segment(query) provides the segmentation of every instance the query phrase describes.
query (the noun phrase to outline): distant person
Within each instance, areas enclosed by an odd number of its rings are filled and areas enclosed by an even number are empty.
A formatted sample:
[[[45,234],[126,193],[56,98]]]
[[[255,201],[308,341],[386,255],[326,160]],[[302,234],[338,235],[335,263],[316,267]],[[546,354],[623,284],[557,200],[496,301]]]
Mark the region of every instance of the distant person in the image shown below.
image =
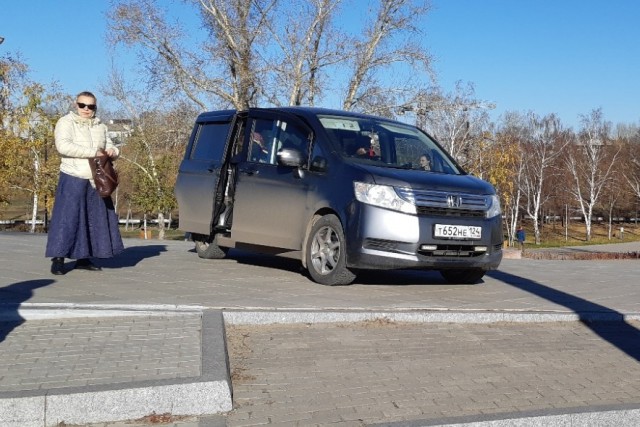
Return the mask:
[[[431,158],[428,154],[424,154],[420,156],[419,161],[419,169],[421,170],[430,171],[431,169]]]
[[[521,226],[517,229],[516,236],[516,237],[518,244],[518,245],[521,251],[524,252],[524,245],[526,237],[526,236],[525,232]]]
[[[94,271],[101,271],[100,267],[92,263],[91,258],[109,258],[123,251],[124,247],[118,226],[118,220],[111,197],[102,198],[95,188],[88,159],[103,151],[114,160],[119,156],[119,151],[107,136],[107,127],[96,117],[97,107],[97,99],[92,93],[87,91],[77,94],[73,110],[58,120],[55,129],[55,146],[61,157],[60,171],[48,234],[45,256],[52,258],[51,273],[55,275],[66,274],[64,262],[65,258],[76,259],[75,269]]]

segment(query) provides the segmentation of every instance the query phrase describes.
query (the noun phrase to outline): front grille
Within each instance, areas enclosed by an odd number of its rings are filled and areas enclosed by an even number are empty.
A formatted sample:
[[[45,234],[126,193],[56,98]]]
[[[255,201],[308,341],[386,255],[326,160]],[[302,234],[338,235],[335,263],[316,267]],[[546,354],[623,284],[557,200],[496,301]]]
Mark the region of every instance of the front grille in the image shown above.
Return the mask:
[[[458,209],[438,207],[422,206],[417,206],[417,214],[427,216],[450,216],[472,218],[484,218],[486,212],[477,210]]]
[[[397,194],[405,200],[416,205],[418,214],[428,216],[450,216],[480,218],[484,217],[487,210],[489,209],[491,201],[490,196],[463,193],[457,192],[435,191],[422,191],[409,188],[396,188]]]

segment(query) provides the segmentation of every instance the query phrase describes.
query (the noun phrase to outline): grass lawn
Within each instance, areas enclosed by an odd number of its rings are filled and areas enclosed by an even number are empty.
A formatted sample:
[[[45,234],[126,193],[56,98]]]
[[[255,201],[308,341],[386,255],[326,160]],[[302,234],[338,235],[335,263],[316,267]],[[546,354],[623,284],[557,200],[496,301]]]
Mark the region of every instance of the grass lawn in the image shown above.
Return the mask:
[[[572,246],[619,243],[633,241],[640,241],[640,224],[612,224],[611,233],[611,238],[609,238],[609,227],[608,223],[602,223],[592,224],[591,240],[587,243],[586,238],[586,228],[584,223],[575,221],[577,222],[570,222],[568,227],[565,229],[564,225],[559,222],[555,224],[544,224],[541,229],[541,241],[540,245],[535,245],[535,238],[532,224],[526,222],[522,225],[526,233],[526,242],[529,248],[549,248],[565,246]],[[621,226],[624,230],[622,234],[620,230]]]

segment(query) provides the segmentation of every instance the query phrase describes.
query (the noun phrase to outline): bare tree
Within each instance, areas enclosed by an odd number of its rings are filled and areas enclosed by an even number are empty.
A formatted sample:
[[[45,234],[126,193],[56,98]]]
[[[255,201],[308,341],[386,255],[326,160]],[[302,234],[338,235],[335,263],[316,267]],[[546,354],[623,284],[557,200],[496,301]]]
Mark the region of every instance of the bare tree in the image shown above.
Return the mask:
[[[638,201],[640,201],[640,131],[636,127],[635,132],[630,134],[625,138],[627,151],[627,167],[624,172],[624,178]]]
[[[277,4],[277,0],[190,0],[194,2],[199,2],[204,24],[212,37],[211,44],[207,49],[213,63],[220,62],[224,64],[221,75],[214,82],[214,87],[224,87],[227,80],[230,87],[226,90],[217,92],[238,109],[244,109],[256,105],[264,76],[268,69],[268,64],[261,60],[258,54],[268,39],[264,30],[272,18],[271,12]]]
[[[454,93],[443,93],[442,89],[437,87],[419,94],[416,99],[417,109],[417,125],[425,129],[434,136],[455,159],[465,168],[472,165],[474,144],[479,141],[488,125],[488,115],[486,110],[494,108],[492,103],[482,101],[475,98],[475,89],[471,83],[464,84],[460,81],[456,83]]]
[[[623,173],[615,173],[611,175],[610,181],[608,184],[603,190],[600,204],[607,215],[608,229],[608,239],[611,240],[613,236],[613,223],[616,210],[619,206],[628,196],[629,192],[620,191],[625,185]]]
[[[114,70],[111,75],[109,85],[104,89],[107,95],[117,99],[125,108],[133,123],[133,132],[122,148],[118,167],[123,183],[119,188],[125,188],[125,197],[144,212],[144,228],[146,236],[146,219],[148,214],[154,214],[158,220],[159,239],[164,238],[166,216],[176,205],[173,189],[180,159],[196,113],[186,105],[176,105],[176,112],[158,109],[150,110],[141,110],[138,105],[154,105],[147,101],[147,95],[127,87],[122,76]]]
[[[544,183],[552,171],[551,167],[555,161],[570,141],[568,134],[564,131],[559,119],[556,115],[552,114],[541,118],[532,112],[528,114],[528,139],[522,146],[522,151],[525,169],[522,182],[523,190],[526,196],[526,211],[533,221],[535,242],[539,245],[541,241],[540,230],[540,218],[542,207],[551,194],[544,193]]]
[[[0,57],[0,120],[0,129],[6,126],[6,120],[10,119],[11,115],[15,113],[14,107],[14,103],[16,96],[20,91],[22,86],[26,85],[27,79],[28,68],[27,64],[23,62],[19,55],[15,56],[7,54]]]
[[[256,63],[257,44],[264,39],[264,25],[276,0],[258,0],[250,2],[242,0],[189,0],[199,9],[203,19],[203,24],[211,36],[204,45],[189,49],[181,42],[185,33],[178,24],[170,25],[156,0],[127,0],[119,3],[109,14],[110,40],[113,45],[122,44],[138,48],[140,61],[146,68],[148,80],[153,87],[160,89],[165,96],[183,95],[204,110],[210,101],[218,105],[231,105],[237,108],[246,108],[256,102],[260,80],[259,72],[261,65]]]
[[[154,0],[131,0],[118,3],[107,14],[109,32],[106,39],[114,46],[123,45],[136,48],[138,59],[141,66],[145,68],[150,86],[160,91],[166,96],[170,96],[177,92],[183,93],[203,109],[206,103],[202,98],[202,94],[210,90],[207,79],[203,78],[200,73],[194,74],[192,70],[199,70],[195,65],[200,63],[200,59],[192,59],[196,64],[189,64],[189,57],[186,51],[179,44],[183,34],[177,26],[169,25],[166,21],[163,13]]]
[[[585,220],[586,241],[590,241],[592,236],[592,222],[594,209],[604,189],[609,182],[620,152],[620,148],[611,145],[609,139],[610,123],[604,121],[601,109],[595,109],[588,115],[582,116],[581,125],[577,143],[568,152],[565,163],[574,181],[573,185],[569,190],[579,205]]]
[[[405,85],[401,85],[396,77],[390,88],[381,82],[377,73],[382,70],[388,73],[390,67],[397,63],[407,64],[418,69],[418,75],[430,74],[431,59],[426,50],[410,40],[421,39],[421,33],[418,26],[419,19],[427,14],[430,9],[430,2],[426,0],[378,0],[376,14],[366,21],[364,35],[355,39],[350,62],[350,76],[343,104],[343,109],[373,112],[378,109],[381,94],[392,100],[399,96],[412,96],[416,89],[416,81],[407,77]],[[386,106],[400,103],[387,100]]]
[[[333,19],[341,0],[309,0],[301,3],[299,7],[281,7],[278,14],[287,18],[281,29],[281,20],[268,21],[271,38],[278,48],[272,61],[273,71],[269,78],[274,80],[274,85],[265,85],[273,89],[267,94],[268,101],[275,105],[314,105],[322,91],[328,74],[323,70],[345,61],[345,49],[346,41],[333,25]]]
[[[514,185],[510,187],[510,192],[507,194],[509,198],[509,203],[506,204],[506,212],[508,212],[506,219],[508,234],[508,238],[510,246],[513,246],[514,239],[519,225],[520,217],[519,217],[523,195],[521,183],[524,175],[524,160],[521,155],[516,157],[514,174],[513,175]],[[506,194],[503,194],[503,198],[505,198]]]
[[[419,33],[419,19],[428,12],[428,0],[377,0],[378,8],[364,10],[364,14],[375,13],[363,30],[364,36],[355,35],[336,26],[336,12],[342,0],[299,0],[285,4],[277,0],[184,0],[199,12],[207,34],[199,44],[187,39],[198,38],[191,27],[188,34],[178,23],[170,23],[158,0],[118,0],[115,7],[109,14],[110,32],[109,37],[113,46],[129,46],[137,51],[148,83],[166,99],[185,97],[202,109],[212,106],[242,109],[263,104],[314,105],[321,97],[339,94],[345,108],[371,112],[375,109],[391,109],[397,94],[415,90],[416,84],[408,79],[388,79],[389,70],[415,69],[405,75],[425,75],[414,72],[416,68],[429,71],[430,58],[422,47],[412,42]]]

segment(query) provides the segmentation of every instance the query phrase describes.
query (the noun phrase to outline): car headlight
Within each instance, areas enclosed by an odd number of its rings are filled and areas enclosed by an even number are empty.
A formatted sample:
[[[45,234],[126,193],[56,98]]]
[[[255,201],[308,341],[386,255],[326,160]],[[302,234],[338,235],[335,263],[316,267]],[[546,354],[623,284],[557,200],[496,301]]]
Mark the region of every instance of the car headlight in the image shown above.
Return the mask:
[[[501,215],[501,208],[499,198],[497,195],[491,195],[490,198],[491,205],[490,206],[486,213],[486,217],[488,218],[492,218],[498,215]]]
[[[416,214],[416,206],[399,197],[393,187],[384,185],[379,185],[360,182],[354,182],[354,190],[356,199],[362,203],[411,214]]]

